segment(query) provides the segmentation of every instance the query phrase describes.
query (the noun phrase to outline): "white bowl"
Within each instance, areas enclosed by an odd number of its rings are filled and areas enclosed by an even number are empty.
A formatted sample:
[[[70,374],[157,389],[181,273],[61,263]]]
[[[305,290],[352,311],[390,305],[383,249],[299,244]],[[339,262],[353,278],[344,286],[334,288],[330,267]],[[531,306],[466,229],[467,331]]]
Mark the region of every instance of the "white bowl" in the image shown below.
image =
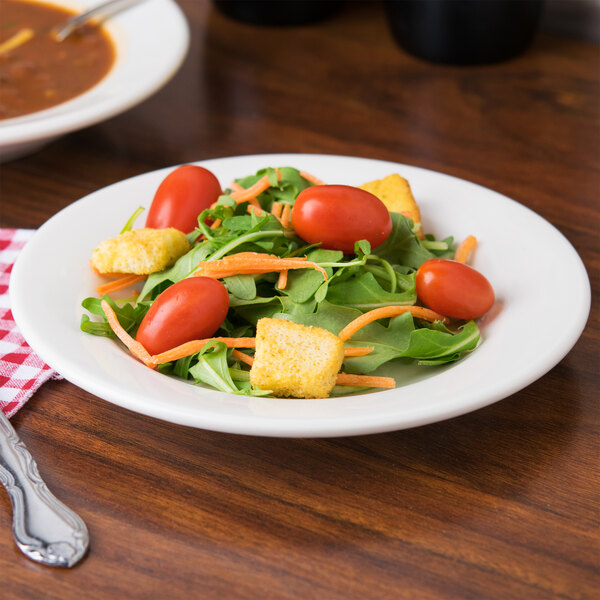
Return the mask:
[[[66,102],[44,110],[0,122],[0,162],[8,161],[33,152],[53,140],[65,134],[100,122],[127,110],[146,99],[160,89],[177,71],[186,55],[189,44],[189,29],[186,19],[174,0],[143,0],[142,2],[112,16],[104,25],[115,45],[116,55],[115,63],[109,73],[96,85],[86,92]],[[98,4],[100,0],[51,0],[51,3],[80,12]]]

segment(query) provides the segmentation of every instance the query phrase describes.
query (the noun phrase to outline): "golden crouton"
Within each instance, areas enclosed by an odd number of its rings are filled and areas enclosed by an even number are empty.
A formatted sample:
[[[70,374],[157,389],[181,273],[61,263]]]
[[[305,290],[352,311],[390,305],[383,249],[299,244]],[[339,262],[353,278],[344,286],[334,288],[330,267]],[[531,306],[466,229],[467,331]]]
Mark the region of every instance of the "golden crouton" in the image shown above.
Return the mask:
[[[337,336],[322,328],[302,325],[283,319],[262,318],[257,323],[255,359],[250,372],[250,380],[253,386],[266,390],[271,390],[275,396],[290,396],[300,398],[327,398],[334,385],[344,357],[343,343]]]
[[[422,240],[423,236],[420,211],[412,193],[409,182],[398,174],[394,174],[386,176],[382,179],[369,182],[358,187],[377,196],[386,206],[390,212],[395,212],[400,213],[413,220],[415,226],[414,230],[417,236]]]
[[[91,266],[100,273],[115,273],[148,274],[162,270],[174,264],[176,260],[190,249],[190,245],[182,231],[172,228],[160,229],[142,228],[132,230],[103,241],[92,251]]]

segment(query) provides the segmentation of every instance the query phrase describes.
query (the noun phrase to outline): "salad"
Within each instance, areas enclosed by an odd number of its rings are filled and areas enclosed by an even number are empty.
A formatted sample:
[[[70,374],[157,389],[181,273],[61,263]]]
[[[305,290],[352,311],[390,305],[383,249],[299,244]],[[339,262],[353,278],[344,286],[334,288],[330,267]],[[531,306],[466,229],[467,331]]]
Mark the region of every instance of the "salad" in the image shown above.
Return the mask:
[[[91,267],[107,281],[98,287],[98,295],[84,299],[81,328],[85,333],[119,339],[139,361],[161,373],[236,394],[315,398],[397,386],[395,379],[378,374],[388,362],[415,363],[427,368],[456,361],[476,348],[481,338],[476,321],[492,307],[495,293],[486,278],[466,263],[477,242],[473,235],[457,244],[452,237],[438,240],[423,230],[419,210],[407,181],[397,174],[359,186],[327,185],[314,176],[292,167],[268,168],[234,179],[224,190],[211,172],[196,165],[185,165],[172,171],[157,189],[143,228],[132,227],[143,209],[134,212],[115,238],[100,242],[92,255]]]

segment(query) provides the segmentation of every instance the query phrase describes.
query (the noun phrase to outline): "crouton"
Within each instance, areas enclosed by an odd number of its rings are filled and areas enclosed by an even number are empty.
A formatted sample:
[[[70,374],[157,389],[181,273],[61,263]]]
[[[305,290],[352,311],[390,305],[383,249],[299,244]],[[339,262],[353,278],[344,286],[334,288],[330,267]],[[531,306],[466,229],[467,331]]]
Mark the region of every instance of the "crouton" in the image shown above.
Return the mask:
[[[173,228],[159,229],[141,228],[126,232],[116,237],[102,241],[92,252],[91,264],[94,269],[100,273],[127,273],[143,275],[162,270],[174,264],[176,260],[190,249],[190,245],[182,231]]]
[[[369,182],[358,187],[377,196],[386,206],[390,212],[395,212],[400,213],[413,220],[415,226],[414,231],[421,240],[423,236],[420,210],[412,193],[409,182],[398,174],[394,174],[386,176],[382,179]]]
[[[283,319],[262,318],[257,323],[255,359],[250,372],[250,380],[253,387],[272,391],[275,396],[306,398],[327,398],[334,385],[344,357],[343,343],[337,336],[322,328],[302,325]]]

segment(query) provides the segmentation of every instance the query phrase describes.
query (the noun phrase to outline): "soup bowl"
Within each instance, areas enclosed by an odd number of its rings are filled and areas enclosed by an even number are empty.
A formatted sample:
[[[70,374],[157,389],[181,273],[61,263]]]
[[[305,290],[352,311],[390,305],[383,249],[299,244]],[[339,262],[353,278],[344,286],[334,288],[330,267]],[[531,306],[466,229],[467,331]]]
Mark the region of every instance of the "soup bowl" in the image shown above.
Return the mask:
[[[0,121],[0,162],[5,162],[30,154],[60,136],[92,125],[126,111],[149,97],[166,84],[177,71],[186,55],[189,44],[189,28],[183,13],[174,0],[144,0],[110,17],[102,25],[114,44],[115,60],[110,70],[97,84],[78,96],[47,109]],[[99,0],[51,0],[49,4],[80,12],[95,6]],[[168,40],[158,45],[157,40]]]

